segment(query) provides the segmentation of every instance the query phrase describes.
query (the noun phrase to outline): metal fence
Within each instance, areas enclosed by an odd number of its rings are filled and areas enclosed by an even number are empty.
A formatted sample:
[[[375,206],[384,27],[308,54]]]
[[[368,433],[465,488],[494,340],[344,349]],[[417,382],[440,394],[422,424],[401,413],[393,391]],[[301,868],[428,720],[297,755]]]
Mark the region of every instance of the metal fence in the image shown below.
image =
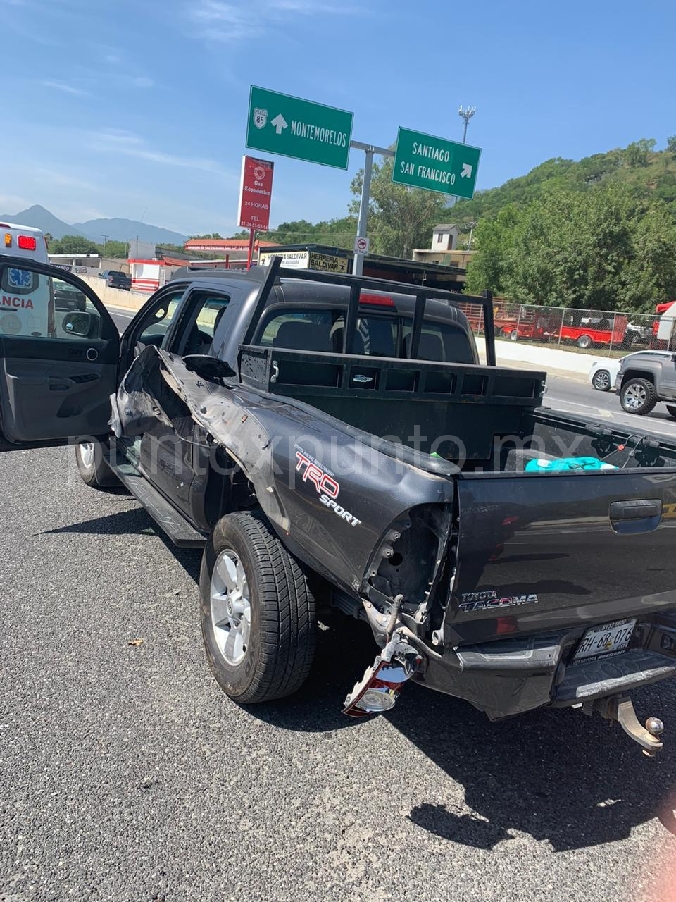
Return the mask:
[[[619,356],[624,352],[649,349],[654,350],[676,350],[676,309],[653,314],[640,314],[519,304],[495,299],[494,306],[495,334],[497,339],[541,343],[566,349],[583,351],[596,350]],[[461,305],[475,333],[482,334],[484,325],[482,306],[467,303]]]

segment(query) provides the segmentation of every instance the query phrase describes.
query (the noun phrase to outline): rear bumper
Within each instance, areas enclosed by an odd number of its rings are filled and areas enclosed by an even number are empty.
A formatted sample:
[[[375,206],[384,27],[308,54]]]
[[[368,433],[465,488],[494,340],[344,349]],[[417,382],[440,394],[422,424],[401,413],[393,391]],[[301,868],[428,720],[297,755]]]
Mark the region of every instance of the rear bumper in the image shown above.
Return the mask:
[[[462,647],[455,650],[461,667],[436,657],[427,660],[423,669],[412,678],[425,686],[465,699],[495,720],[544,706],[566,707],[628,692],[635,688],[676,675],[676,612],[653,617],[637,624],[635,637],[629,650],[616,656],[575,664],[571,663],[580,635],[579,629]]]

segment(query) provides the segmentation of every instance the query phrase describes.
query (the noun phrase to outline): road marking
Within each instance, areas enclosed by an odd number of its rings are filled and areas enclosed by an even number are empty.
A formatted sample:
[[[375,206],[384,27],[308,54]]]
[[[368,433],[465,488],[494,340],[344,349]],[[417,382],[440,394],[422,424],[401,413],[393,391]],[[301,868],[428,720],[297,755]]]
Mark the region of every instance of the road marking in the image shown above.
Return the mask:
[[[130,311],[112,307],[108,307],[107,310],[114,315],[119,317],[123,317],[131,319],[136,315],[136,311]]]

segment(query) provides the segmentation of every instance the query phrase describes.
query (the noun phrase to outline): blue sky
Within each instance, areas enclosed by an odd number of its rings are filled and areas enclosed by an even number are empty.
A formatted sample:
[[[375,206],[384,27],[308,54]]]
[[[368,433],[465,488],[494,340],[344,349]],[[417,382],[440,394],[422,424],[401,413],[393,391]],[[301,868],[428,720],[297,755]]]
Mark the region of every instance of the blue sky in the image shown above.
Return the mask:
[[[651,136],[661,148],[676,130],[673,42],[676,34],[676,5],[663,0],[566,0],[475,0],[471,2],[380,0],[115,0],[0,0],[0,30],[3,60],[0,141],[0,212],[11,213],[38,202],[69,222],[104,216],[127,216],[187,233],[234,230],[250,84],[255,84],[354,111],[354,139],[385,145],[394,142],[399,125],[458,140],[463,132],[457,105],[474,104],[478,110],[469,127],[468,142],[483,149],[477,188],[488,188],[522,174],[552,156],[577,158]],[[272,222],[304,218],[312,221],[345,215],[353,176],[364,156],[353,150],[349,173],[276,157]]]

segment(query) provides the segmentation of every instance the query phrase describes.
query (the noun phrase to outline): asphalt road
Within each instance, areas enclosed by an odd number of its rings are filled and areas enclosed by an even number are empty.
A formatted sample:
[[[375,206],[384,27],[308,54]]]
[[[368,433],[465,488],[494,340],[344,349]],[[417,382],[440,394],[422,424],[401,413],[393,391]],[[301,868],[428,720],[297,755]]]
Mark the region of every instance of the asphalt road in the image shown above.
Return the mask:
[[[80,482],[67,449],[0,454],[2,541],[3,628],[0,634],[0,898],[5,902],[44,900],[275,900],[566,900],[649,899],[649,887],[664,880],[657,863],[676,853],[676,828],[669,798],[676,785],[676,743],[670,719],[676,706],[676,684],[661,684],[635,694],[641,715],[660,714],[667,720],[667,748],[660,758],[648,761],[619,728],[573,711],[544,711],[495,725],[465,703],[408,685],[393,713],[359,723],[341,716],[341,702],[375,652],[368,630],[351,620],[321,631],[318,659],[305,690],[283,703],[244,710],[221,694],[205,663],[198,626],[198,553],[174,551],[157,533],[147,514],[127,495],[97,493]]]
[[[640,716],[664,716],[667,748],[657,760],[647,760],[618,727],[573,711],[543,711],[495,725],[465,703],[409,685],[391,714],[359,723],[341,716],[341,702],[376,651],[367,628],[338,618],[321,629],[318,656],[306,688],[278,705],[239,709],[220,692],[205,663],[198,624],[198,553],[176,551],[163,540],[142,508],[127,495],[97,493],[78,480],[68,448],[0,454],[0,502],[3,621],[0,646],[0,902],[67,899],[120,902],[366,900],[566,900],[664,900],[667,874],[676,872],[676,736],[671,718],[676,707],[676,683],[659,684],[634,694]]]
[[[594,390],[590,384],[571,378],[549,375],[547,382],[548,387],[544,401],[545,405],[563,411],[590,419],[600,419],[636,429],[646,430],[658,436],[664,436],[676,441],[676,421],[666,412],[666,405],[659,403],[650,415],[640,417],[628,414],[622,410],[618,396],[613,392],[601,392]]]

